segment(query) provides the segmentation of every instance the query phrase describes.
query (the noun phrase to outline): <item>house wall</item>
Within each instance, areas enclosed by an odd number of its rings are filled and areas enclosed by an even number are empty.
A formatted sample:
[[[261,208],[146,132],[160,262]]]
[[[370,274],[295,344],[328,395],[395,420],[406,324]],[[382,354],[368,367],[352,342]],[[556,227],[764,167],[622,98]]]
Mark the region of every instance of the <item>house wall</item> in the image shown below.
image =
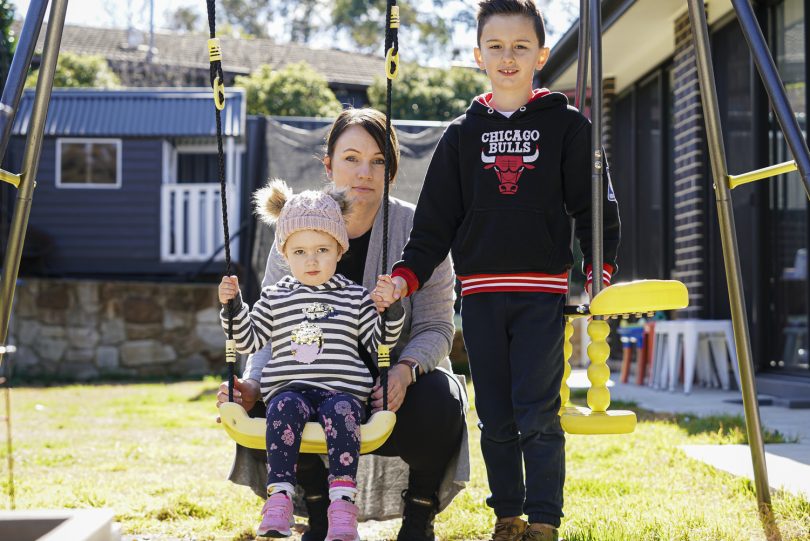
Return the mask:
[[[42,243],[46,252],[36,265],[49,274],[74,273],[78,274],[153,273],[158,269],[160,253],[160,215],[162,142],[158,139],[123,139],[122,144],[122,176],[120,188],[101,189],[57,188],[55,184],[56,141],[53,137],[44,139],[29,223],[29,231],[32,241]]]
[[[221,372],[224,364],[224,335],[219,322],[219,307],[215,285],[196,285],[42,279],[24,279],[17,285],[8,343],[18,347],[12,358],[14,376],[28,382],[56,379],[85,381],[102,378],[167,377],[171,376],[186,377]]]

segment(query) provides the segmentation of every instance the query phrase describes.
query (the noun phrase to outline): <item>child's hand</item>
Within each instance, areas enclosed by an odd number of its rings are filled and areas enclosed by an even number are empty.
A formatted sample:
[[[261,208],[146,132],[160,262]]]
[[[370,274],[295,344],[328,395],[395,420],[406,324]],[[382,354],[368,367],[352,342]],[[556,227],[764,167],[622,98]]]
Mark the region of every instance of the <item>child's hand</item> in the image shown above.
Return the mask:
[[[382,312],[399,299],[396,295],[396,287],[390,275],[380,275],[376,286],[371,296],[379,313]]]
[[[222,280],[218,288],[218,293],[220,304],[226,304],[231,300],[237,297],[240,293],[238,280],[237,276],[233,275],[231,276],[223,276]]]

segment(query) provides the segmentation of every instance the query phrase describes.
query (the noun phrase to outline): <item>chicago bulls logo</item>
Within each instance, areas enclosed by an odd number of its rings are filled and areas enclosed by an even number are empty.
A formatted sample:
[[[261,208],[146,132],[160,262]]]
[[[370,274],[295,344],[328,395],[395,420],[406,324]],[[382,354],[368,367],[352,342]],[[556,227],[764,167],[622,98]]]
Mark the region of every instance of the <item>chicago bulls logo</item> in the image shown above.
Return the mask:
[[[501,194],[508,195],[514,195],[518,189],[518,182],[524,170],[531,170],[535,168],[533,164],[539,156],[539,147],[535,145],[535,152],[530,155],[506,155],[488,156],[482,148],[481,157],[482,162],[485,163],[484,170],[494,169],[499,181],[499,190]]]

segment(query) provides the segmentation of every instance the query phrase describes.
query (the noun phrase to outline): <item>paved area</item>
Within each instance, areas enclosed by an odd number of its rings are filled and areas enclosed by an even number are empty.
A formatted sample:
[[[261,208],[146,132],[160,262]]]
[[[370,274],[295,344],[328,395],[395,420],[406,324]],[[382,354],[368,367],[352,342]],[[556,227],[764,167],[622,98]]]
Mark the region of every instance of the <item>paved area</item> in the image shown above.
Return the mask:
[[[766,462],[768,470],[769,485],[773,488],[786,490],[802,495],[810,501],[810,409],[790,409],[773,405],[760,405],[761,425],[771,430],[776,430],[783,434],[788,441],[797,441],[792,443],[766,445]],[[692,413],[700,416],[714,414],[728,414],[745,416],[739,391],[725,391],[718,389],[708,389],[695,386],[688,396],[682,390],[673,392],[629,384],[616,383],[612,381],[610,387],[612,399],[634,401],[641,407],[655,412]],[[682,447],[687,455],[730,473],[753,479],[751,456],[747,445],[690,445]],[[585,370],[573,370],[569,385],[573,388],[589,386]]]

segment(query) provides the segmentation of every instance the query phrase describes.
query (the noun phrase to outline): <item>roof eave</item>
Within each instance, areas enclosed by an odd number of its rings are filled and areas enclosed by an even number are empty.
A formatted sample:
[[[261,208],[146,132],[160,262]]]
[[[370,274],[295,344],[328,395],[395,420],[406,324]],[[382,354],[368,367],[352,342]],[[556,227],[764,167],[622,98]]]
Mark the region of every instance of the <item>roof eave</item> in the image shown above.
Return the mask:
[[[579,18],[577,18],[563,36],[552,49],[547,62],[540,73],[540,80],[544,86],[554,82],[556,78],[577,61],[579,36]],[[602,0],[601,6],[603,25],[602,32],[607,31],[637,0]]]

